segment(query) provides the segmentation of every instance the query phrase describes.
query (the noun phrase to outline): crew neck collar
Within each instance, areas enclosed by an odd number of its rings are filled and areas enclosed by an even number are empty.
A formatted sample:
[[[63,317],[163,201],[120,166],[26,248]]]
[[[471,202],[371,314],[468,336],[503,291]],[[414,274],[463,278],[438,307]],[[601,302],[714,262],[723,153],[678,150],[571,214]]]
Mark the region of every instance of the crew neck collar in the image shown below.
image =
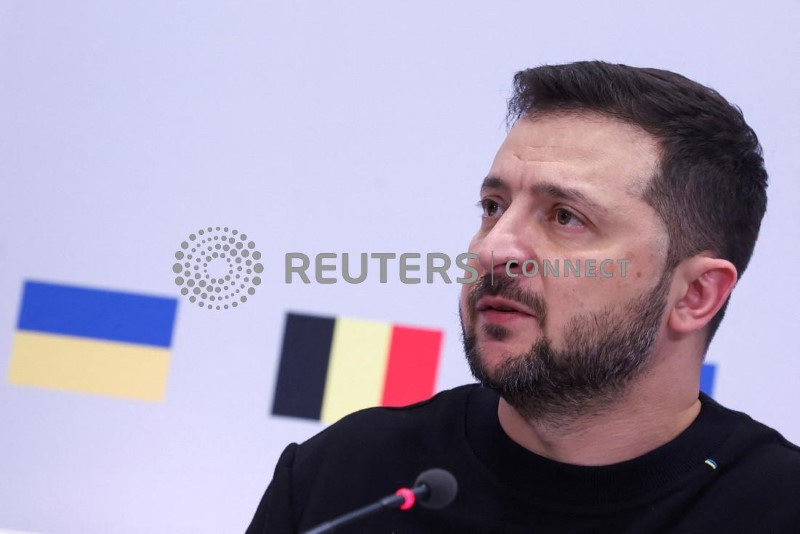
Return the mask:
[[[704,476],[711,468],[706,462],[735,428],[736,420],[726,416],[724,409],[703,393],[699,394],[701,409],[697,417],[684,431],[671,441],[637,458],[606,466],[581,466],[554,461],[527,450],[508,437],[500,425],[497,413],[499,395],[486,388],[479,387],[474,389],[467,401],[465,428],[467,439],[474,453],[501,485],[507,486],[525,498],[558,508],[586,510],[593,507],[630,506],[641,503],[669,490],[688,476]]]

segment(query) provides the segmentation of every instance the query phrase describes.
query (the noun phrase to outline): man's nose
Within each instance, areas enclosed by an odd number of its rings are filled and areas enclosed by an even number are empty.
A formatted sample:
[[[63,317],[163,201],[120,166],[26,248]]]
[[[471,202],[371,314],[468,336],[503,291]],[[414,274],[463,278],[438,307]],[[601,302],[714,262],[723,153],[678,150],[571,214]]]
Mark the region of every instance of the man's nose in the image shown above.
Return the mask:
[[[521,266],[524,261],[530,259],[539,260],[535,253],[534,241],[537,239],[530,220],[526,220],[522,212],[510,209],[499,218],[489,232],[480,239],[476,244],[474,252],[478,255],[478,260],[482,270],[487,273],[494,271],[495,275],[503,276],[509,274],[518,276],[521,272]]]

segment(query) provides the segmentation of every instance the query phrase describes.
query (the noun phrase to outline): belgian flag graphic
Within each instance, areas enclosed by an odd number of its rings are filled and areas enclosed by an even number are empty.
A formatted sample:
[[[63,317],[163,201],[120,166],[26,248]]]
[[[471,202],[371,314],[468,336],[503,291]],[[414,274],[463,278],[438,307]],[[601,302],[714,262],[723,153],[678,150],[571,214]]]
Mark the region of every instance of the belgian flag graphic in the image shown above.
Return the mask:
[[[443,335],[441,330],[418,328],[342,317],[334,318],[287,313],[279,370],[272,413],[278,415],[311,419],[331,423],[352,412],[372,406],[401,406],[427,399],[433,394]]]

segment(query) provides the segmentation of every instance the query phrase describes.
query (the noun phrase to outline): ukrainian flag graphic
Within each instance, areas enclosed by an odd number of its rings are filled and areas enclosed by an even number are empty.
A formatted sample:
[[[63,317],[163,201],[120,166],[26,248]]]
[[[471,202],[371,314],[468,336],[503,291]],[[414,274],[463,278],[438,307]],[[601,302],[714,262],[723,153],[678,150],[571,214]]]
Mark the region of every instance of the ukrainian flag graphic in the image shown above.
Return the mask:
[[[443,335],[441,330],[417,328],[341,317],[337,318],[321,317],[289,313],[287,316],[272,414],[319,420],[330,424],[344,416],[360,409],[375,406],[401,406],[427,399],[433,394]]]
[[[149,401],[161,401],[165,393],[173,328],[177,305],[177,299],[28,281],[24,285],[17,330],[14,337],[7,382],[12,384],[107,395]]]

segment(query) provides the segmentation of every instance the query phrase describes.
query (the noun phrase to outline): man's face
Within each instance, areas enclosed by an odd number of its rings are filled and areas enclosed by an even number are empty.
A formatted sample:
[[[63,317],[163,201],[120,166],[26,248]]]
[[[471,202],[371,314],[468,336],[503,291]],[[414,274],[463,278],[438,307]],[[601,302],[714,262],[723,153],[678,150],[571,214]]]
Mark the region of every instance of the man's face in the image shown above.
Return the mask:
[[[654,210],[641,197],[658,164],[658,144],[652,136],[633,126],[596,114],[549,114],[518,120],[500,149],[480,193],[483,216],[481,226],[469,247],[478,257],[479,282],[463,286],[460,307],[466,352],[474,375],[484,383],[499,390],[510,404],[529,417],[585,410],[591,406],[610,402],[646,365],[661,325],[670,279],[663,271],[668,241],[665,227]],[[546,261],[581,261],[580,277],[559,268],[559,276],[542,276],[541,268]],[[586,276],[585,261],[607,262],[603,272],[612,276]],[[538,275],[526,278],[519,267],[527,259],[535,260],[541,269]],[[517,260],[517,266],[508,267],[508,260]]]

